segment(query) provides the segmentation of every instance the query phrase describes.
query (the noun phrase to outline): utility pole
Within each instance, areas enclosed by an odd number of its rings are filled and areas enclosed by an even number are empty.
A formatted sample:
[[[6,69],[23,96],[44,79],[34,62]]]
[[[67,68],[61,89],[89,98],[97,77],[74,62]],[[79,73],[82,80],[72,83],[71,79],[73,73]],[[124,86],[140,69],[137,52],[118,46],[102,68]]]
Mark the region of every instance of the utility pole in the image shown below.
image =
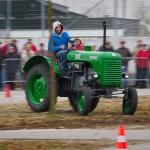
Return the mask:
[[[11,36],[10,35],[11,23],[11,0],[7,0],[7,18],[6,23],[7,37]]]
[[[122,13],[124,19],[125,17],[126,19],[126,14],[127,4],[127,0],[123,0],[123,5],[122,3],[123,9],[123,15]]]
[[[103,49],[105,52],[106,48],[106,46],[105,48],[106,44],[106,30],[107,26],[105,20],[103,23]]]
[[[126,14],[127,4],[127,0],[123,0],[123,5],[122,3],[123,8],[123,12],[122,13],[124,14],[122,14],[124,21],[123,20],[123,25],[122,26],[124,30],[126,30],[126,23],[125,18],[126,20]],[[124,33],[125,36],[125,31]]]
[[[117,36],[118,35],[117,30],[117,26],[116,28],[117,23],[115,22],[117,22],[118,10],[118,0],[114,0],[114,17],[113,24],[114,32],[114,36]]]
[[[45,26],[46,28],[45,21],[45,8],[46,4],[45,6],[45,0],[41,0],[41,34],[43,38],[45,35]]]

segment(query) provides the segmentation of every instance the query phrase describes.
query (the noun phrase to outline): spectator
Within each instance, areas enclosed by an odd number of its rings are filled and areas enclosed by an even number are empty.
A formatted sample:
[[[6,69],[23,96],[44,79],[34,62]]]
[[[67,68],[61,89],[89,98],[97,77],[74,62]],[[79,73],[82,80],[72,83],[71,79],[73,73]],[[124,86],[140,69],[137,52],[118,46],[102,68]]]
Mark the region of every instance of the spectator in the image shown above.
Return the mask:
[[[84,45],[83,40],[79,39],[76,39],[75,42],[75,48],[76,50],[80,50],[83,51],[84,49]]]
[[[2,53],[1,44],[2,44],[0,40],[0,90],[4,89],[3,88],[2,81],[2,67],[3,57]]]
[[[138,51],[137,56],[136,56],[138,59],[136,61],[138,68],[139,72],[138,73],[138,77],[140,80],[139,79],[138,84],[139,88],[146,88],[146,84],[145,79],[147,78],[148,70],[148,62],[150,59],[150,52],[148,49],[147,51],[147,46],[146,44],[142,44],[142,49]]]
[[[18,49],[17,44],[18,41],[15,39],[13,39],[11,45],[15,47],[13,48],[15,48],[17,53],[18,53]]]
[[[147,68],[148,75],[147,75],[149,80],[149,84],[148,87],[150,87],[150,59],[148,59],[148,70]],[[150,54],[150,44],[148,47],[148,51]]]
[[[27,43],[25,44],[25,48],[26,46],[26,44],[32,44],[31,45],[31,50],[32,50],[36,53],[37,53],[37,49],[35,45],[33,44],[32,39],[28,39]]]
[[[70,44],[69,48],[71,49],[69,50],[75,50],[84,51],[84,45],[83,41],[79,38],[76,38],[74,41],[76,42],[74,44],[68,43]]]
[[[141,51],[142,43],[142,39],[137,39],[136,44],[136,45],[133,49],[133,56],[136,57],[138,52],[139,52],[140,49]],[[138,75],[139,69],[137,63],[136,64],[136,77],[137,81],[135,81],[135,87],[138,86],[139,73]]]
[[[24,66],[27,61],[32,57],[36,55],[36,52],[32,50],[32,44],[28,43],[25,45],[24,51],[23,49],[20,53],[21,59],[21,71],[23,79],[24,80],[26,80],[25,73],[24,75],[23,68]],[[24,85],[23,83],[23,87],[24,89]]]
[[[138,39],[137,38],[136,45],[133,49],[133,56],[135,57],[140,49],[141,48],[142,40],[143,39]]]
[[[128,48],[126,47],[125,46],[125,41],[120,41],[120,47],[115,51],[118,53],[123,57],[122,64],[122,72],[128,72],[128,63],[129,59],[127,59],[127,57],[131,57],[131,54]],[[122,81],[122,85],[123,87],[127,87],[128,85],[127,81]]]
[[[5,62],[6,74],[7,85],[8,83],[13,91],[14,89],[14,83],[16,71],[17,71],[18,63],[15,59],[17,58],[18,59],[19,57],[17,53],[16,45],[15,47],[12,40],[11,43],[7,45],[7,49],[5,57],[6,58]],[[15,60],[12,60],[13,59]]]
[[[36,55],[36,52],[32,50],[32,44],[28,43],[25,45],[25,49],[20,52],[21,60],[22,60],[21,65],[22,70],[23,68],[23,67],[27,61],[27,60]]]
[[[92,51],[95,51],[96,49],[96,45],[94,43],[92,46]]]
[[[7,39],[4,44],[1,48],[3,57],[5,57],[7,49],[8,49],[8,45],[11,43],[11,39]]]
[[[48,51],[44,49],[44,44],[42,43],[40,43],[39,46],[40,47],[38,51],[37,50],[37,55],[46,56],[48,57],[49,55]]]
[[[104,50],[104,46],[101,46],[98,51],[105,51],[110,52],[114,52],[114,50],[110,42],[106,42],[105,47],[105,48]]]

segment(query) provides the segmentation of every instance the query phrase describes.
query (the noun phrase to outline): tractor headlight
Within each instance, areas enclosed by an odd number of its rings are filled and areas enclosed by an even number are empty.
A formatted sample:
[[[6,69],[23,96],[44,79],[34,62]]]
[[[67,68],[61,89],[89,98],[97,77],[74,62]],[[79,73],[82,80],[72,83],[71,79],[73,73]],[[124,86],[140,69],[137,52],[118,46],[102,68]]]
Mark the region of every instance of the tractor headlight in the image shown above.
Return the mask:
[[[129,78],[129,74],[125,72],[123,72],[122,75],[123,78],[128,79]]]
[[[98,78],[98,76],[97,72],[93,72],[92,74],[93,78]]]

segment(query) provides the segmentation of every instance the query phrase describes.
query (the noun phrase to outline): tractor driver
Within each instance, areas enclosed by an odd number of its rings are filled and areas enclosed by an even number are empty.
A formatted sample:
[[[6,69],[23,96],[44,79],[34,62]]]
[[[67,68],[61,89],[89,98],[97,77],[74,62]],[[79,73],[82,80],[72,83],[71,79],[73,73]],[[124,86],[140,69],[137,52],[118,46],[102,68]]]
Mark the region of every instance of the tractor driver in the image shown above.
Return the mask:
[[[71,37],[69,36],[67,32],[63,32],[63,25],[58,21],[57,21],[53,23],[53,31],[54,33],[52,34],[53,40],[53,47],[54,45],[53,49],[57,58],[60,60],[60,66],[64,68],[62,69],[66,72],[68,69],[68,65],[66,60],[67,54],[69,50],[68,46],[68,42],[72,43],[75,41],[71,41]],[[50,40],[49,38],[48,47],[48,48],[49,53],[51,49],[50,44]]]

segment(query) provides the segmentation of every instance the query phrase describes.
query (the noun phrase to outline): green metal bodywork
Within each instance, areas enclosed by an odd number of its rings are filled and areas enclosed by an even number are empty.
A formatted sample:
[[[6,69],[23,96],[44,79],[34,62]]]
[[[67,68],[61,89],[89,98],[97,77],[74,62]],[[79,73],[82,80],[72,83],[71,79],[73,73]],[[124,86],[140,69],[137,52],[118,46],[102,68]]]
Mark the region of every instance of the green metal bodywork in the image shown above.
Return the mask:
[[[29,72],[30,69],[34,66],[38,64],[44,64],[50,67],[52,63],[51,64],[51,59],[49,57],[39,56],[35,56],[31,58],[26,62],[26,63],[23,69],[25,73]],[[55,63],[54,62],[54,67],[55,73],[60,74],[60,70],[58,65]]]
[[[98,76],[97,80],[100,85],[105,86],[119,86],[121,82],[121,70],[122,58],[120,54],[113,52],[105,52],[87,51],[70,51],[67,56],[67,60],[70,62],[86,62],[90,64],[95,72],[97,72]],[[41,56],[35,56],[28,60],[23,69],[26,74],[34,65],[44,63],[49,66],[51,65],[51,61],[50,58]],[[54,67],[54,69],[57,74],[60,74],[60,70],[58,65],[55,62]]]
[[[86,51],[87,52],[81,51],[73,51],[67,54],[67,60],[72,61],[88,62],[92,67],[94,71],[98,73],[98,77],[97,79],[100,84],[106,86],[116,86],[120,85],[121,81],[121,70],[122,58],[120,54],[113,52],[106,52]]]

